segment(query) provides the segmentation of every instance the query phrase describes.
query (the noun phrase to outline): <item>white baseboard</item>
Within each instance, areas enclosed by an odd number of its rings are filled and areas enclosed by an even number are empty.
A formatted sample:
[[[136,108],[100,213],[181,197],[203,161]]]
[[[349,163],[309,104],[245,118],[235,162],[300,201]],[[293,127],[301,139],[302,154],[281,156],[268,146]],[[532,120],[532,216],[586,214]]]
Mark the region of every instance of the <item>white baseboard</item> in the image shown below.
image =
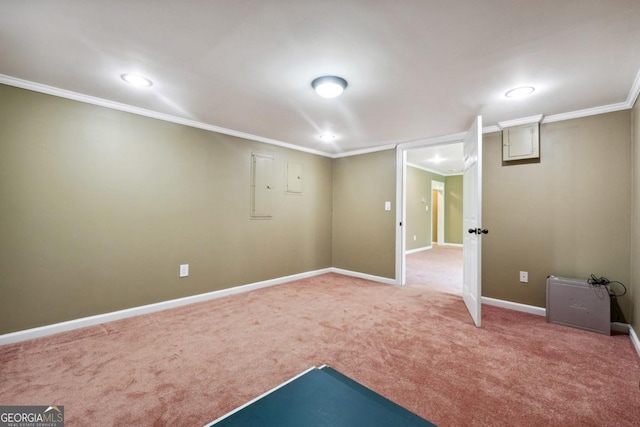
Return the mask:
[[[615,332],[620,333],[627,335],[629,335],[631,326],[630,324],[619,322],[611,322],[611,332]]]
[[[534,306],[508,301],[502,300],[486,297],[482,297],[481,302],[485,304],[498,307],[524,312],[541,316],[546,316],[546,309],[541,307]]]
[[[425,246],[427,247],[422,247],[410,250],[406,250],[405,253],[405,255],[407,255],[432,249],[434,247],[432,246]]]
[[[325,274],[334,271],[330,268],[307,272],[230,288],[161,302],[82,318],[11,333],[0,335],[0,345],[15,343],[77,329],[122,319],[178,307],[194,303],[201,302],[271,286],[282,284],[293,281]]]
[[[449,243],[444,243],[440,244],[437,245],[441,246],[445,246],[456,247],[463,248],[463,244]]]
[[[392,279],[363,273],[337,268],[332,268],[328,269],[332,272],[348,276],[360,278],[377,282],[393,285],[397,285],[396,279]]]
[[[632,342],[637,352],[639,357],[640,357],[640,341],[637,334],[636,333],[633,328],[630,325],[629,330],[629,335]]]

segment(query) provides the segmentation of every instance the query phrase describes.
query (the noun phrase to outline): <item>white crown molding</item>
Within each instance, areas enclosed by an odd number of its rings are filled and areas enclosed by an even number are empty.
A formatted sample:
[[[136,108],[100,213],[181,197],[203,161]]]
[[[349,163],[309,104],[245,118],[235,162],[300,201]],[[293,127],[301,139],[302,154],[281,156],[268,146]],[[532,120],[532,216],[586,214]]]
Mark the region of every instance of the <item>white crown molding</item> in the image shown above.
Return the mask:
[[[541,122],[543,118],[542,114],[538,115],[522,118],[506,121],[498,122],[498,128],[503,129],[511,127]]]
[[[333,157],[332,154],[281,141],[276,140],[217,126],[193,120],[141,108],[129,105],[50,86],[0,74],[0,83],[8,85],[77,101],[121,111],[196,128],[277,146],[294,150],[327,157]]]
[[[439,136],[395,144],[391,144],[334,154],[312,149],[289,143],[229,129],[167,114],[161,113],[75,92],[0,74],[0,83],[100,106],[174,123],[255,141],[330,158],[340,158],[394,149],[404,150],[431,145],[462,142],[466,132]],[[640,69],[624,102],[547,116],[539,122],[544,124],[618,111],[632,109],[640,93]],[[496,125],[483,127],[482,134],[500,132],[504,127],[515,126],[519,124],[534,123],[525,121],[539,116],[530,117],[500,122]]]
[[[423,166],[408,162],[407,161],[406,165],[418,169],[423,170],[427,172],[433,173],[442,176],[447,176],[442,173],[428,168]]]
[[[438,136],[436,137],[410,141],[398,144],[397,147],[400,150],[406,150],[414,148],[419,148],[430,145],[446,144],[459,142],[463,142],[466,132],[462,132],[454,134]]]
[[[386,144],[388,145],[379,146],[363,149],[334,154],[328,156],[332,158],[339,158],[359,155],[372,153],[382,151],[391,150],[396,148],[396,144]]]
[[[463,173],[445,173],[430,169],[426,167],[412,163],[408,162],[407,161],[406,165],[432,173],[445,177],[463,175]]]
[[[634,81],[627,97],[627,98],[626,102],[629,107],[629,108],[633,108],[640,93],[640,70],[639,70]]]
[[[540,122],[543,124],[585,117],[619,111],[632,108],[625,102],[612,104],[580,110],[547,116]]]
[[[485,134],[497,132],[500,132],[501,130],[500,126],[494,125],[492,126],[483,127],[482,133]]]

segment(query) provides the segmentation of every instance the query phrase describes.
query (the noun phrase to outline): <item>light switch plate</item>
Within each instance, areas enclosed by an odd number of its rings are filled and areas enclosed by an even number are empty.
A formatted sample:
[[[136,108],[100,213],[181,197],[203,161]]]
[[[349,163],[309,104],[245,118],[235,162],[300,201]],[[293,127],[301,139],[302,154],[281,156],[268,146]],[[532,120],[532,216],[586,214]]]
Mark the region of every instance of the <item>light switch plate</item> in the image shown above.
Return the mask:
[[[391,202],[389,201],[385,201],[385,211],[390,211],[391,209]]]

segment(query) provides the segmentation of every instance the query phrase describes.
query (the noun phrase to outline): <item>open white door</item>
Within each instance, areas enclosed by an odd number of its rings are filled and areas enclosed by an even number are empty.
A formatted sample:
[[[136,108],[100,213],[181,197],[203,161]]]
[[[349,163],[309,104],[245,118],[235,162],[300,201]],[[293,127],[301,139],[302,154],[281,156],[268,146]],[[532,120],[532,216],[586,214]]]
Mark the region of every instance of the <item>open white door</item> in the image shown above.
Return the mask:
[[[482,201],[482,117],[478,116],[465,136],[463,144],[464,160],[463,191],[463,299],[476,326],[480,328],[481,322],[481,235],[489,232],[481,227]]]

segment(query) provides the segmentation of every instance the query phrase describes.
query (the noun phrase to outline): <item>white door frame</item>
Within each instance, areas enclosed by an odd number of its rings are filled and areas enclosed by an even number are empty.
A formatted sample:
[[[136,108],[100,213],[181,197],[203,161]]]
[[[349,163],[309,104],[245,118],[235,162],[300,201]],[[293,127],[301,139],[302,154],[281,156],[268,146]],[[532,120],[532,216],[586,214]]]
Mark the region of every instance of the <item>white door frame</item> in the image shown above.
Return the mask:
[[[443,145],[463,142],[466,132],[455,134],[415,141],[400,144],[397,146],[396,161],[396,259],[395,278],[396,284],[401,286],[405,284],[406,280],[406,260],[405,256],[406,246],[406,167],[407,150],[437,145]]]

